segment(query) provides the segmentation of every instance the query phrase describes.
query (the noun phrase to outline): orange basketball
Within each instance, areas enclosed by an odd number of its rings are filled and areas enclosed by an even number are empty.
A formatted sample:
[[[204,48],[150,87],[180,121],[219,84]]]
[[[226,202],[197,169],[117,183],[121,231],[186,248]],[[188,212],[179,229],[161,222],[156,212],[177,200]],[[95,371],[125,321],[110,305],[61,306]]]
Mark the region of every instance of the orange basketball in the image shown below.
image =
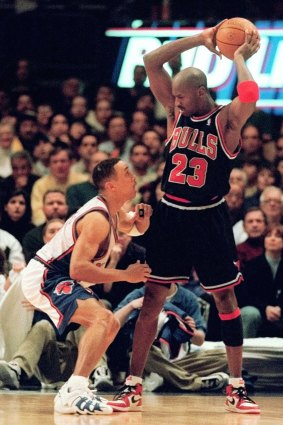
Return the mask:
[[[229,59],[233,60],[234,54],[238,47],[244,43],[245,39],[245,29],[256,29],[255,25],[250,21],[244,18],[236,17],[226,20],[218,29],[216,35],[216,43],[220,51],[223,55]]]

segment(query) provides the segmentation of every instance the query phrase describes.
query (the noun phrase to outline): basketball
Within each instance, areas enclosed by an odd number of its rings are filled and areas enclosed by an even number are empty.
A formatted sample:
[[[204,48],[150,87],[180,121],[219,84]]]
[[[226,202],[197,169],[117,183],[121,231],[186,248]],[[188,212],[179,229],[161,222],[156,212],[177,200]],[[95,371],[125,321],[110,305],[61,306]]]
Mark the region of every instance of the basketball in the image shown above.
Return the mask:
[[[245,39],[245,29],[256,29],[255,25],[250,21],[244,18],[239,17],[235,17],[227,20],[218,28],[216,35],[216,43],[219,50],[227,59],[233,60],[234,56],[234,52],[238,49],[238,47],[244,43]]]

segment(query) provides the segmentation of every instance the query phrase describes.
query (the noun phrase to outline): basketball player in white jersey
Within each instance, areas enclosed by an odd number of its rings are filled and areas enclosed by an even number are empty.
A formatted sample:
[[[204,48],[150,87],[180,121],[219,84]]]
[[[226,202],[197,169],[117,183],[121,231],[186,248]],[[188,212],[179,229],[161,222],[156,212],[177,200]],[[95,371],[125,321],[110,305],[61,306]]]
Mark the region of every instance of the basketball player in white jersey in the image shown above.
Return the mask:
[[[106,309],[89,287],[97,283],[127,281],[131,283],[146,282],[151,270],[147,264],[134,263],[125,270],[105,268],[111,249],[117,238],[117,230],[134,235],[143,234],[149,226],[151,211],[151,206],[144,204],[137,204],[134,213],[126,213],[122,208],[126,201],[132,200],[136,196],[135,180],[126,163],[117,158],[104,160],[94,168],[93,180],[100,194],[89,201],[67,220],[63,227],[50,242],[43,246],[29,263],[24,274],[22,285],[25,296],[35,307],[47,313],[61,334],[68,331],[72,323],[84,326],[86,330],[79,344],[77,361],[73,374],[56,395],[54,406],[55,411],[60,413],[107,414],[112,413],[112,408],[107,405],[107,401],[95,396],[88,388],[88,378],[91,372],[118,332],[119,325],[112,312]]]

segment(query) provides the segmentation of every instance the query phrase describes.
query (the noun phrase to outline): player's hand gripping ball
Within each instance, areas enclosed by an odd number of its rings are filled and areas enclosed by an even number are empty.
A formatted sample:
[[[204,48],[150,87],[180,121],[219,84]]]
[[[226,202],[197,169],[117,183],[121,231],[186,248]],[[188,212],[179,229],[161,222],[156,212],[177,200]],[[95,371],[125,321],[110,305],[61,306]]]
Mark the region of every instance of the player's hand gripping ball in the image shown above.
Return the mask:
[[[244,18],[239,17],[235,17],[227,20],[222,23],[218,29],[216,35],[216,43],[220,52],[227,58],[233,60],[234,58],[234,52],[244,43],[245,39],[245,30],[248,29],[255,30],[256,28],[254,24],[250,21]]]

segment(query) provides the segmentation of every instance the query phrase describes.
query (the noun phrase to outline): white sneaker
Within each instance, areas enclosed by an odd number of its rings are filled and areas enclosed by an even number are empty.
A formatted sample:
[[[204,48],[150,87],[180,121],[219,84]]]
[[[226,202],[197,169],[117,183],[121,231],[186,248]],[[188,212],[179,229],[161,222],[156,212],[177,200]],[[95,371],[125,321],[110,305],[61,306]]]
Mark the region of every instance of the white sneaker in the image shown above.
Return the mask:
[[[73,414],[77,413],[82,414],[101,414],[99,415],[107,414],[111,414],[114,410],[109,406],[100,398],[96,396],[87,388],[82,388],[74,389],[70,387],[68,381],[59,391],[56,396],[54,400],[54,408],[55,412],[63,414]]]
[[[148,376],[147,375],[143,381],[143,390],[148,392],[152,392],[154,391],[163,385],[164,381],[164,378],[158,374],[153,372],[151,372]]]
[[[105,366],[101,366],[97,368],[96,368],[93,373],[91,377],[91,380],[93,380],[93,388],[97,390],[98,391],[110,391],[114,389],[114,386],[110,370]]]
[[[202,382],[202,385],[201,389],[205,391],[214,391],[222,388],[227,385],[228,385],[229,379],[229,375],[223,372],[218,372],[201,378]]]

